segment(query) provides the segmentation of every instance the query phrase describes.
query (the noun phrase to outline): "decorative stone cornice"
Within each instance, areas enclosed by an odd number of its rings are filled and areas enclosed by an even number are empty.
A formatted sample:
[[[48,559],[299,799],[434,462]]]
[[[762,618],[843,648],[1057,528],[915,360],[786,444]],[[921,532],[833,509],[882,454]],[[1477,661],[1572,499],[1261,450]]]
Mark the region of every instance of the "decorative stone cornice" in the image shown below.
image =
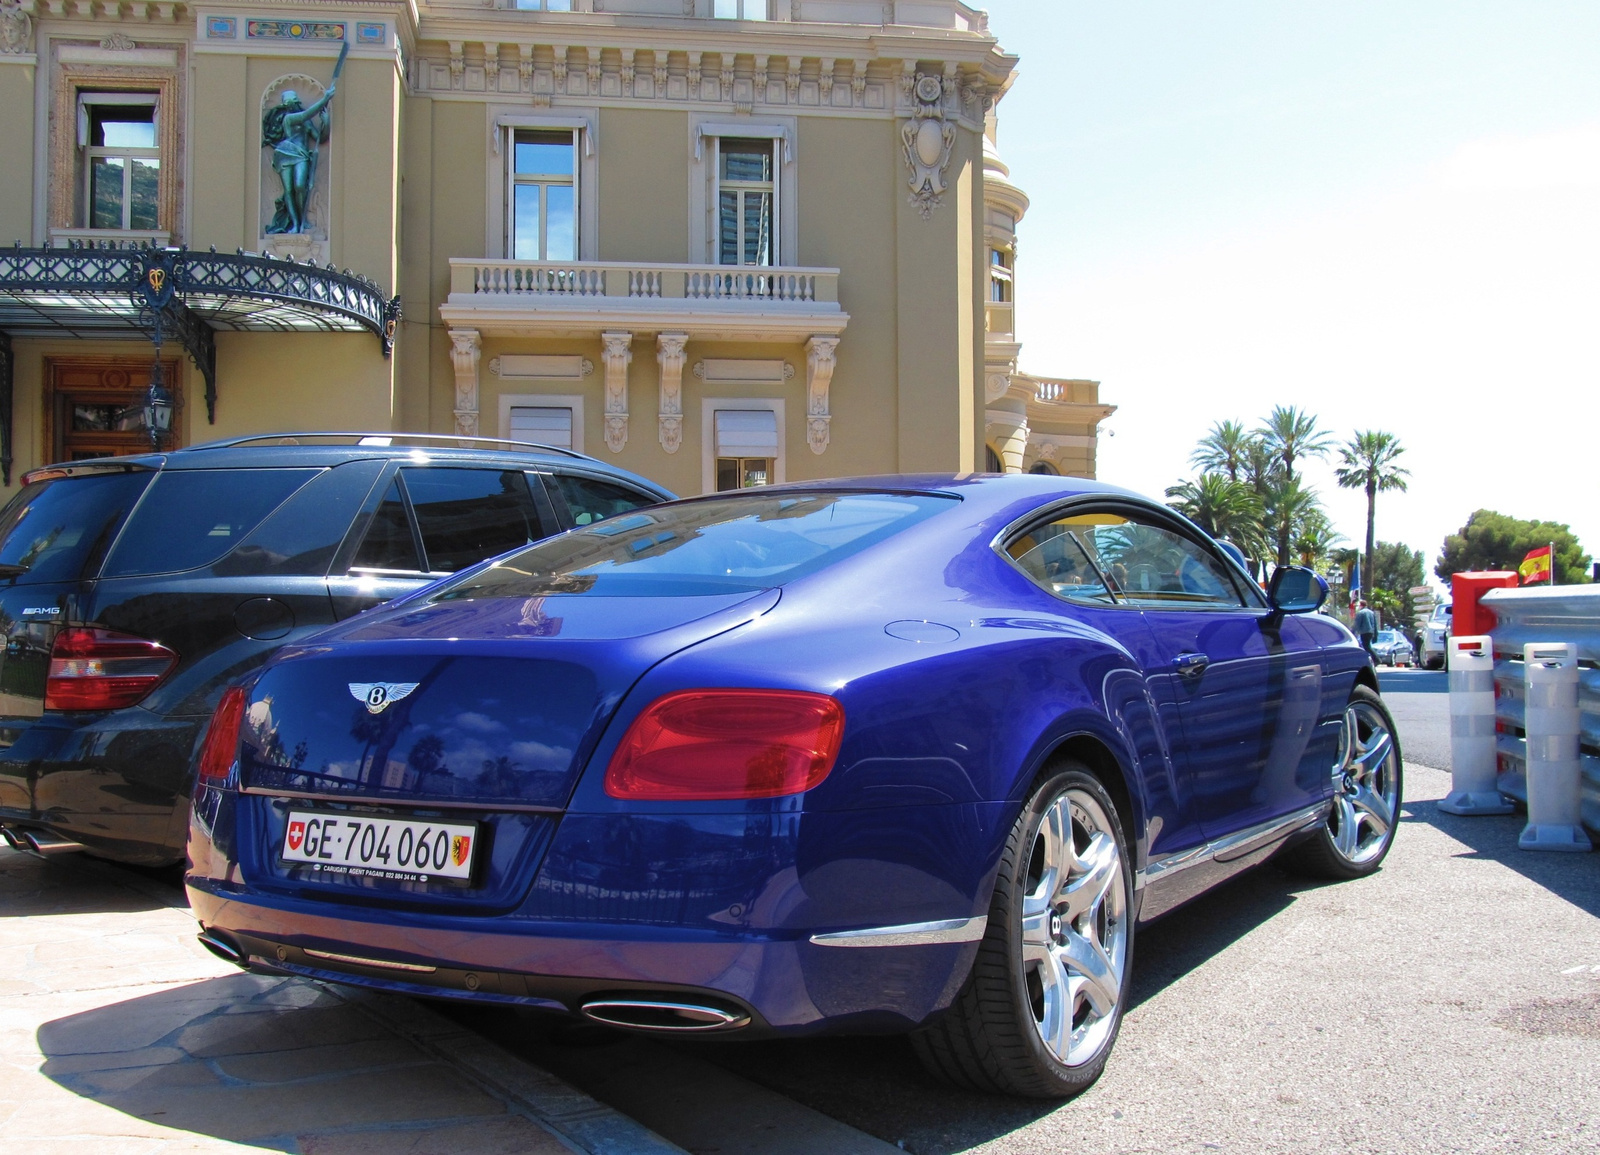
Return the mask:
[[[685,347],[689,338],[687,333],[662,333],[657,335],[657,358],[659,369],[659,441],[665,451],[670,454],[677,452],[681,445],[683,424],[682,395],[682,380],[685,361]]]
[[[632,359],[632,333],[624,331],[606,331],[601,333],[605,374],[605,442],[613,453],[620,452],[626,444],[628,436],[628,369]]]

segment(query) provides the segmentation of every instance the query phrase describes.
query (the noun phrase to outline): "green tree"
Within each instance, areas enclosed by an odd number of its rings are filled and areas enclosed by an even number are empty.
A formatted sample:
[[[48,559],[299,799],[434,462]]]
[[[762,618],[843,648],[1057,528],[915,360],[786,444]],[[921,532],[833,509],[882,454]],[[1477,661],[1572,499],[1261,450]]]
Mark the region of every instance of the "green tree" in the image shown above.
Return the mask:
[[[1386,628],[1408,629],[1408,620],[1403,615],[1404,606],[1400,595],[1386,588],[1374,587],[1368,600],[1371,607],[1378,612],[1382,625]]]
[[[1397,465],[1396,460],[1405,450],[1393,434],[1380,431],[1358,431],[1349,441],[1339,447],[1340,463],[1336,470],[1337,481],[1340,487],[1365,490],[1367,502],[1366,533],[1362,582],[1365,588],[1372,590],[1376,585],[1373,575],[1375,559],[1375,515],[1376,497],[1379,492],[1406,491],[1409,471]]]
[[[1413,550],[1404,544],[1379,541],[1376,545],[1370,580],[1375,595],[1378,589],[1393,591],[1400,604],[1400,612],[1395,620],[1408,630],[1415,613],[1415,605],[1408,590],[1425,582],[1425,557],[1421,551]]]
[[[1290,547],[1310,518],[1325,517],[1316,491],[1304,486],[1299,479],[1291,474],[1282,474],[1275,479],[1264,496],[1264,523],[1277,566],[1290,565],[1293,555]]]
[[[1263,505],[1260,498],[1248,484],[1230,479],[1222,472],[1208,472],[1193,480],[1166,489],[1168,505],[1193,521],[1213,537],[1229,539],[1249,556],[1263,557],[1266,544],[1262,530]]]
[[[1291,547],[1300,564],[1321,571],[1326,570],[1329,553],[1333,546],[1342,539],[1324,512],[1319,507],[1305,515],[1296,529]]]
[[[1223,420],[1215,423],[1191,455],[1191,463],[1201,469],[1203,473],[1224,473],[1229,481],[1237,482],[1245,468],[1249,448],[1254,438],[1239,421]]]
[[[1317,417],[1292,406],[1276,406],[1254,434],[1263,444],[1271,457],[1281,464],[1283,471],[1290,480],[1298,480],[1294,462],[1307,457],[1325,457],[1333,448],[1330,435],[1317,429]]]
[[[1567,525],[1544,521],[1521,520],[1493,511],[1480,509],[1474,512],[1460,531],[1447,537],[1435,573],[1446,582],[1457,572],[1485,570],[1515,570],[1530,550],[1554,543],[1553,559],[1554,579],[1557,584],[1579,584],[1591,581],[1588,571],[1590,560]]]

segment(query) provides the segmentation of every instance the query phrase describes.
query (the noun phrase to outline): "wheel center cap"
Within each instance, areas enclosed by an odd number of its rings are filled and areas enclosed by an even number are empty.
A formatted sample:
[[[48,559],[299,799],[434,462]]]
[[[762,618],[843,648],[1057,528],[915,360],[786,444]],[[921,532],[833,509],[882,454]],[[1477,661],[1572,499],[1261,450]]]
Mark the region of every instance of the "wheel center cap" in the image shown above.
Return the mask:
[[[1058,940],[1062,938],[1063,925],[1061,917],[1058,912],[1053,912],[1051,917],[1050,930],[1052,937]]]

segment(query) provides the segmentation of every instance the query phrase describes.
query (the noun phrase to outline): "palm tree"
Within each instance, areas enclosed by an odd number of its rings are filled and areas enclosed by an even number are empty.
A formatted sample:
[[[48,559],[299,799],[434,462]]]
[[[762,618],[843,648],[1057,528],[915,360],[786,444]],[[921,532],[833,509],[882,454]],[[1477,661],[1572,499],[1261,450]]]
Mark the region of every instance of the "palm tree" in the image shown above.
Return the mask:
[[[1243,480],[1264,500],[1275,484],[1282,471],[1282,464],[1263,440],[1253,436],[1245,447],[1244,463],[1242,468]]]
[[[1263,425],[1254,432],[1264,442],[1271,453],[1282,465],[1290,479],[1298,478],[1294,466],[1297,459],[1305,457],[1324,457],[1334,448],[1329,435],[1317,429],[1317,418],[1292,406],[1276,406]]]
[[[1380,431],[1358,431],[1349,441],[1339,447],[1340,463],[1336,470],[1337,482],[1341,487],[1364,490],[1367,498],[1366,534],[1362,581],[1370,589],[1374,570],[1375,538],[1375,503],[1378,492],[1406,491],[1408,470],[1395,464],[1397,458],[1405,451],[1395,435]]]
[[[1342,539],[1327,516],[1320,508],[1306,515],[1295,533],[1291,546],[1301,565],[1320,570],[1325,565],[1332,547]]]
[[[1299,478],[1292,475],[1280,475],[1271,486],[1265,496],[1264,524],[1271,543],[1277,566],[1290,565],[1291,545],[1309,518],[1324,515],[1316,491],[1303,486]]]
[[[1228,480],[1237,482],[1246,463],[1248,447],[1253,439],[1240,421],[1224,420],[1216,422],[1191,455],[1191,463],[1201,469],[1203,473],[1218,472],[1226,474]]]
[[[1261,530],[1263,509],[1261,499],[1248,484],[1234,480],[1219,472],[1206,472],[1196,479],[1166,489],[1169,506],[1183,514],[1215,538],[1230,540],[1249,556],[1262,556],[1266,544]]]

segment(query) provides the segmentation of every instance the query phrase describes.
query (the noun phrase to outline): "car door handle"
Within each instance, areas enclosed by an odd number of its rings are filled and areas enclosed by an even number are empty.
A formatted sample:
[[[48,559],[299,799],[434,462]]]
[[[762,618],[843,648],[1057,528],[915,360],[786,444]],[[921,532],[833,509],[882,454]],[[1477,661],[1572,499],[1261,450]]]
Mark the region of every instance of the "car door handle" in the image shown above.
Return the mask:
[[[1210,659],[1207,654],[1196,652],[1188,652],[1177,655],[1173,660],[1173,664],[1181,675],[1199,675],[1209,664]]]

